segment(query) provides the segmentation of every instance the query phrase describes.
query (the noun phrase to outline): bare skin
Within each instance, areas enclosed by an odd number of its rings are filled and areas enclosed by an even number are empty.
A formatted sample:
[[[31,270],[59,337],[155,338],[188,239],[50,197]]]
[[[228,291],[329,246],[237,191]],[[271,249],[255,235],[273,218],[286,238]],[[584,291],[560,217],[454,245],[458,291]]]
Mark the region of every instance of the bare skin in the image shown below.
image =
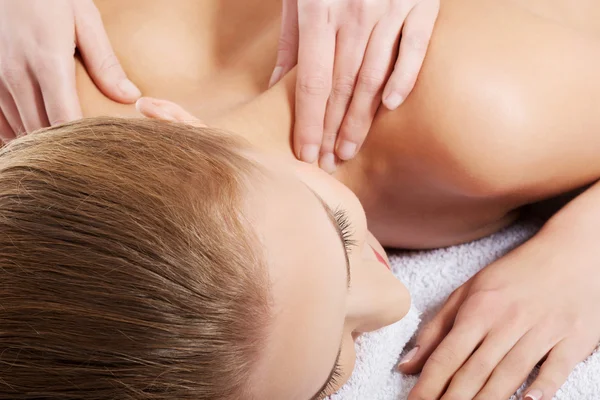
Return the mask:
[[[371,229],[384,245],[395,247],[426,248],[450,245],[483,237],[511,222],[520,206],[588,184],[599,176],[600,166],[595,151],[600,145],[600,139],[592,132],[600,123],[594,104],[600,103],[600,82],[595,78],[599,62],[600,32],[591,25],[600,9],[591,2],[579,12],[565,1],[547,7],[538,2],[512,2],[458,0],[444,2],[428,57],[414,92],[399,110],[390,112],[380,109],[366,144],[356,160],[342,165],[336,176],[357,194],[367,212]],[[184,2],[176,10],[167,6],[168,2],[156,1],[153,6],[107,0],[98,2],[113,46],[125,69],[145,95],[173,100],[205,121],[235,120],[240,112],[254,115],[238,126],[227,122],[227,128],[251,139],[260,131],[262,136],[252,141],[263,146],[279,142],[287,151],[293,107],[293,87],[291,78],[281,83],[284,87],[266,91],[276,48],[279,25],[279,1],[228,1]],[[113,103],[100,94],[80,67],[78,85],[85,115],[112,114],[137,116],[133,107]]]
[[[579,2],[530,0],[445,0],[442,7],[429,52],[414,91],[396,112],[380,110],[360,155],[339,168],[335,176],[355,193],[366,211],[369,227],[382,244],[395,247],[424,248],[452,245],[488,235],[513,221],[521,206],[593,183],[600,175],[599,149],[600,105],[600,30],[595,26],[600,14],[600,6],[589,0]],[[581,222],[600,213],[589,206],[597,203],[598,190],[593,187],[561,214],[532,241],[507,258],[495,263],[455,292],[438,317],[417,342],[422,350],[403,366],[405,372],[424,372],[410,399],[499,398],[510,395],[536,363],[550,351],[549,361],[535,390],[543,390],[545,399],[551,397],[576,362],[587,356],[597,342],[600,322],[593,312],[585,311],[581,304],[592,304],[600,284],[593,262],[600,256],[578,261],[579,270],[568,272],[574,281],[566,288],[561,266],[540,256],[576,237],[594,237],[594,225]],[[275,58],[279,24],[279,0],[181,2],[175,10],[168,1],[140,2],[98,1],[111,41],[128,75],[145,95],[173,100],[212,126],[220,127],[246,137],[255,147],[293,159],[290,140],[293,126],[294,71],[270,90],[266,89]],[[101,96],[81,66],[78,70],[79,95],[85,115],[140,116],[132,107],[116,104]],[[587,248],[565,246],[561,254],[587,254],[597,246]],[[532,354],[522,355],[536,346],[512,346],[524,338],[527,343],[545,343]],[[500,318],[490,321],[488,305],[497,305]],[[572,220],[581,224],[578,234],[557,227],[573,226]],[[476,368],[484,359],[490,362],[487,369]],[[515,309],[525,310],[517,318],[509,311]],[[536,282],[520,288],[514,282]],[[520,375],[510,377],[516,364]],[[490,340],[476,352],[484,337]],[[504,326],[515,327],[509,332],[502,331]]]

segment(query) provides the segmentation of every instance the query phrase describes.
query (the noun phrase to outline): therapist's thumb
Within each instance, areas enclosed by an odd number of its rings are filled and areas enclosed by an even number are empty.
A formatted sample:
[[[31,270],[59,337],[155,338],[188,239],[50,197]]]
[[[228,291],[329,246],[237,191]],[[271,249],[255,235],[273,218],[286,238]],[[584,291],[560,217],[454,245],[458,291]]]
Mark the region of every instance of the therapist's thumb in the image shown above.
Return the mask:
[[[115,101],[123,103],[133,103],[141,96],[141,92],[127,77],[113,50],[99,13],[93,2],[78,2],[75,11],[75,22],[77,46],[89,75],[104,95]]]
[[[269,83],[269,88],[275,84],[289,71],[296,65],[298,56],[299,36],[298,11],[297,0],[283,0],[282,23],[280,36],[278,44],[277,59],[276,64]]]

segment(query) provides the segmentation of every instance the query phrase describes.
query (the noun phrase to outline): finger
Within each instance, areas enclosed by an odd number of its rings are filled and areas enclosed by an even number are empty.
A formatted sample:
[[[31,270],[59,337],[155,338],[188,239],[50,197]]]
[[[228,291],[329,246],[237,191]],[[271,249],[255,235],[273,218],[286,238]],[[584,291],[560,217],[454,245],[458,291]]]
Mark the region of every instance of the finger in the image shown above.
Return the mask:
[[[283,0],[282,22],[281,32],[278,44],[277,59],[276,64],[269,83],[269,87],[274,85],[288,72],[296,65],[298,57],[298,46],[299,36],[297,0]]]
[[[300,37],[297,76],[296,105],[296,115],[294,137],[294,151],[300,160],[311,163],[317,160],[322,140],[326,104],[330,93],[334,60],[336,31],[328,21],[328,11],[323,2],[313,2],[307,2],[303,10],[299,10],[299,25]]]
[[[4,116],[4,117],[10,128],[10,131],[7,136],[9,138],[15,138],[25,133],[26,131],[21,119],[18,109],[14,101],[12,95],[5,89],[0,92],[0,108]]]
[[[23,127],[23,133],[30,133],[43,127],[48,126],[48,122],[43,104],[43,99],[38,85],[33,80],[32,71],[24,71],[25,74],[19,82],[8,86],[9,92],[12,97]]]
[[[349,27],[343,27],[338,33],[331,94],[328,100],[324,123],[324,130],[321,148],[320,166],[326,171],[331,173],[335,171],[334,150],[337,135],[352,98],[358,73],[362,64],[369,37],[370,32],[366,29],[354,25]]]
[[[369,41],[364,61],[359,73],[356,86],[349,109],[343,121],[336,144],[336,155],[343,160],[348,160],[354,157],[362,145],[371,125],[381,101],[381,91],[388,75],[399,37],[400,29],[397,22],[404,19],[403,14],[382,20],[375,28]]]
[[[175,103],[165,100],[146,97],[141,97],[136,103],[136,108],[140,113],[149,118],[184,123],[198,127],[206,127],[206,125],[200,120]]]
[[[417,76],[422,66],[433,30],[436,18],[439,11],[439,0],[425,0],[418,2],[406,18],[402,32],[398,58],[394,70],[387,83],[383,93],[383,103],[388,109],[393,110],[397,108],[406,98],[413,88],[416,82]]]
[[[583,341],[570,338],[562,341],[555,346],[550,352],[546,360],[541,367],[538,376],[526,392],[524,400],[551,400],[560,387],[562,386],[577,364],[586,358],[594,350],[581,345]]]
[[[496,367],[510,350],[515,346],[526,330],[520,322],[516,320],[503,326],[499,331],[491,331],[486,337],[481,345],[453,377],[449,386],[441,400],[452,399],[472,399],[481,390]]]
[[[485,325],[476,323],[472,321],[469,323],[456,324],[429,357],[426,362],[422,370],[421,375],[417,383],[409,395],[409,400],[416,399],[422,399],[439,398],[445,390],[451,379],[455,373],[473,353],[475,349],[479,346],[486,334]]]
[[[141,92],[127,77],[113,50],[103,25],[100,14],[92,2],[76,2],[75,22],[77,46],[81,54],[85,66],[92,79],[98,87],[105,95],[113,100],[124,103],[133,103],[141,96]]]
[[[416,346],[403,357],[398,366],[403,373],[412,374],[420,372],[424,364],[435,349],[451,330],[455,320],[458,311],[467,293],[466,286],[462,286],[450,295],[448,299],[442,308],[436,315],[419,333],[416,342]]]
[[[3,143],[7,143],[15,138],[15,135],[10,125],[6,119],[2,111],[1,106],[0,109],[0,139],[1,139]]]
[[[538,326],[527,332],[515,345],[495,369],[484,387],[475,398],[477,400],[501,398],[509,398],[523,383],[536,365],[553,346],[560,340],[560,336],[551,337],[549,333],[553,330],[543,327]]]
[[[47,116],[48,123],[52,126],[82,118],[82,113],[76,87],[75,64],[71,57],[66,56],[61,58],[55,58],[54,60],[37,63],[38,69],[37,74],[45,108],[44,112]],[[51,61],[51,65],[47,64]],[[48,71],[52,71],[51,75]]]

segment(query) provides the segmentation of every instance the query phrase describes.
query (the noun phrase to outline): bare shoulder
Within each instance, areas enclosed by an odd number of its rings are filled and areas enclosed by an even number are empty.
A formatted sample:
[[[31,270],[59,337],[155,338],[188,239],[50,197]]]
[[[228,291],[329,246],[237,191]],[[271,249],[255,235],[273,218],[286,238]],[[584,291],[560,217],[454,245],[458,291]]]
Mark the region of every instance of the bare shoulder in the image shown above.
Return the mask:
[[[503,194],[518,187],[523,198],[542,198],[587,183],[600,176],[600,159],[596,156],[600,146],[600,63],[600,38],[589,31],[583,22],[579,25],[572,16],[561,22],[559,13],[548,9],[544,16],[542,4],[526,6],[525,1],[473,0],[447,0],[442,2],[442,7],[430,49],[416,88],[401,109],[394,113],[380,112],[376,127],[382,133],[373,142],[384,143],[406,157],[427,153],[437,164],[429,173],[441,180],[446,179],[465,189],[490,195]],[[600,5],[591,8],[600,12]]]

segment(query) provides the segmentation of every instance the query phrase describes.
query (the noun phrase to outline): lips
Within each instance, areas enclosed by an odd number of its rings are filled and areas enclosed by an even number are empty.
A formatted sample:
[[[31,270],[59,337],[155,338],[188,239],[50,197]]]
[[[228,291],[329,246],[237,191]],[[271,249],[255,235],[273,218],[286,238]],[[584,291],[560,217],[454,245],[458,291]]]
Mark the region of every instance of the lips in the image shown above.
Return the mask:
[[[383,256],[378,252],[371,246],[372,249],[378,261],[385,265],[388,270],[392,270],[391,269],[389,265]]]

